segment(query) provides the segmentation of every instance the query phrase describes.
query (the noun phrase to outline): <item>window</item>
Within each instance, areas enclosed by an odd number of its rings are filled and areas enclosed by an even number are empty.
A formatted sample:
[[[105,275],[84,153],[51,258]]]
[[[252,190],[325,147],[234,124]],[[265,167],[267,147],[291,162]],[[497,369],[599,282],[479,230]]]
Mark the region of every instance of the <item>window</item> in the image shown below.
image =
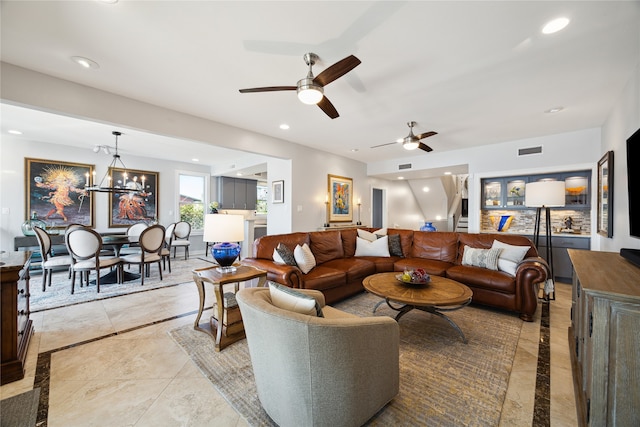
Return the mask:
[[[268,187],[266,182],[257,182],[257,193],[256,214],[267,214],[268,196]]]
[[[208,175],[202,174],[183,172],[178,173],[179,196],[178,205],[180,221],[185,221],[191,224],[192,230],[203,230],[205,208],[207,201],[207,189]]]

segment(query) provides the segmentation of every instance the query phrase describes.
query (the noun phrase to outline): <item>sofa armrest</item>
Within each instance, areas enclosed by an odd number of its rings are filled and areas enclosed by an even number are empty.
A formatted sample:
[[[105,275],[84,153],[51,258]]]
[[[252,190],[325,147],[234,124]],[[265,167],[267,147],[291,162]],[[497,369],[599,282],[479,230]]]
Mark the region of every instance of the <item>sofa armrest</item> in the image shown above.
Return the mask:
[[[546,281],[550,274],[548,265],[544,259],[540,257],[528,257],[519,263],[516,272],[516,297],[518,307],[521,307],[521,318],[526,321],[532,321],[537,307],[539,287],[539,284]]]
[[[267,271],[267,280],[271,281],[293,288],[300,288],[301,283],[301,279],[300,277],[301,271],[296,267],[284,264],[278,264],[271,260],[260,258],[244,258],[242,261],[243,264],[253,266],[259,269]]]

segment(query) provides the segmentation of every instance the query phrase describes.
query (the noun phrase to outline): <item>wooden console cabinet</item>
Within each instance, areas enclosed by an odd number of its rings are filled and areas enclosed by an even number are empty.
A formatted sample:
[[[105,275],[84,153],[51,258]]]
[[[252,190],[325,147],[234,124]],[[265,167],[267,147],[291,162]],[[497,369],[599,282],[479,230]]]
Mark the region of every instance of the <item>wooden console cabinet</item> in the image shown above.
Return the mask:
[[[25,363],[29,342],[33,332],[32,322],[29,317],[29,263],[31,252],[27,251],[17,251],[0,253],[0,260],[1,298],[0,302],[1,326],[1,354],[0,381],[2,385],[21,379],[25,376]]]
[[[640,401],[640,325],[640,269],[624,259],[617,253],[568,249],[573,268],[573,279],[571,321],[569,339],[579,424],[583,426],[640,426],[640,412],[637,408]]]

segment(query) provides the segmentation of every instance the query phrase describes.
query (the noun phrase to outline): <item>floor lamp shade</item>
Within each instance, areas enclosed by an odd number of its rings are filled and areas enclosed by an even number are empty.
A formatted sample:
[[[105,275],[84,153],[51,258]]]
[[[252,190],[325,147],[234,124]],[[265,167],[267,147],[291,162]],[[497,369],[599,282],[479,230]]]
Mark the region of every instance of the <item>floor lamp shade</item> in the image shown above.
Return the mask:
[[[242,242],[244,239],[244,216],[240,215],[206,214],[205,219],[203,240],[206,242],[217,242],[212,247],[211,251],[213,258],[217,261],[220,266],[219,271],[224,273],[236,271],[232,265],[240,253],[241,247],[237,242]]]
[[[565,185],[564,181],[541,181],[539,182],[527,183],[525,189],[525,205],[528,207],[560,207],[565,205]]]

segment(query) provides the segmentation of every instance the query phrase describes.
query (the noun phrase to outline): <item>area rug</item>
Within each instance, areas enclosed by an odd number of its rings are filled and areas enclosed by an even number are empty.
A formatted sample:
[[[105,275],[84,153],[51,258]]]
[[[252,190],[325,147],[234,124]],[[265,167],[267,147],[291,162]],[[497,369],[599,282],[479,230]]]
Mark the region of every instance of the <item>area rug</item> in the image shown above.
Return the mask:
[[[464,332],[468,340],[466,345],[446,321],[430,314],[415,310],[405,315],[400,321],[400,393],[366,424],[373,426],[404,425],[418,426],[497,426],[499,422],[522,323],[516,315],[470,306],[448,314]],[[246,340],[235,343],[219,353],[215,353],[212,339],[206,334],[193,330],[192,326],[185,326],[168,332],[231,405],[253,426],[271,426],[275,425],[262,408],[258,399]],[[379,298],[366,292],[334,305],[339,309],[362,316],[371,316],[371,310]],[[395,312],[383,304],[373,316],[395,316]]]
[[[97,293],[96,286],[92,285],[80,287],[80,280],[77,276],[74,294],[71,294],[71,282],[66,271],[54,272],[52,279],[52,285],[42,292],[42,275],[32,275],[30,283],[30,311],[35,312],[103,299],[174,285],[192,281],[192,269],[211,266],[212,259],[201,258],[192,256],[187,260],[179,257],[171,260],[172,271],[163,270],[163,280],[160,280],[157,265],[151,266],[151,273],[149,277],[145,277],[144,286],[140,285],[142,280],[138,279],[120,284],[101,284],[100,293]],[[137,266],[132,265],[129,271],[125,265],[125,271],[137,272]],[[92,273],[90,280],[95,278],[95,273]],[[104,270],[103,274],[109,271]]]

